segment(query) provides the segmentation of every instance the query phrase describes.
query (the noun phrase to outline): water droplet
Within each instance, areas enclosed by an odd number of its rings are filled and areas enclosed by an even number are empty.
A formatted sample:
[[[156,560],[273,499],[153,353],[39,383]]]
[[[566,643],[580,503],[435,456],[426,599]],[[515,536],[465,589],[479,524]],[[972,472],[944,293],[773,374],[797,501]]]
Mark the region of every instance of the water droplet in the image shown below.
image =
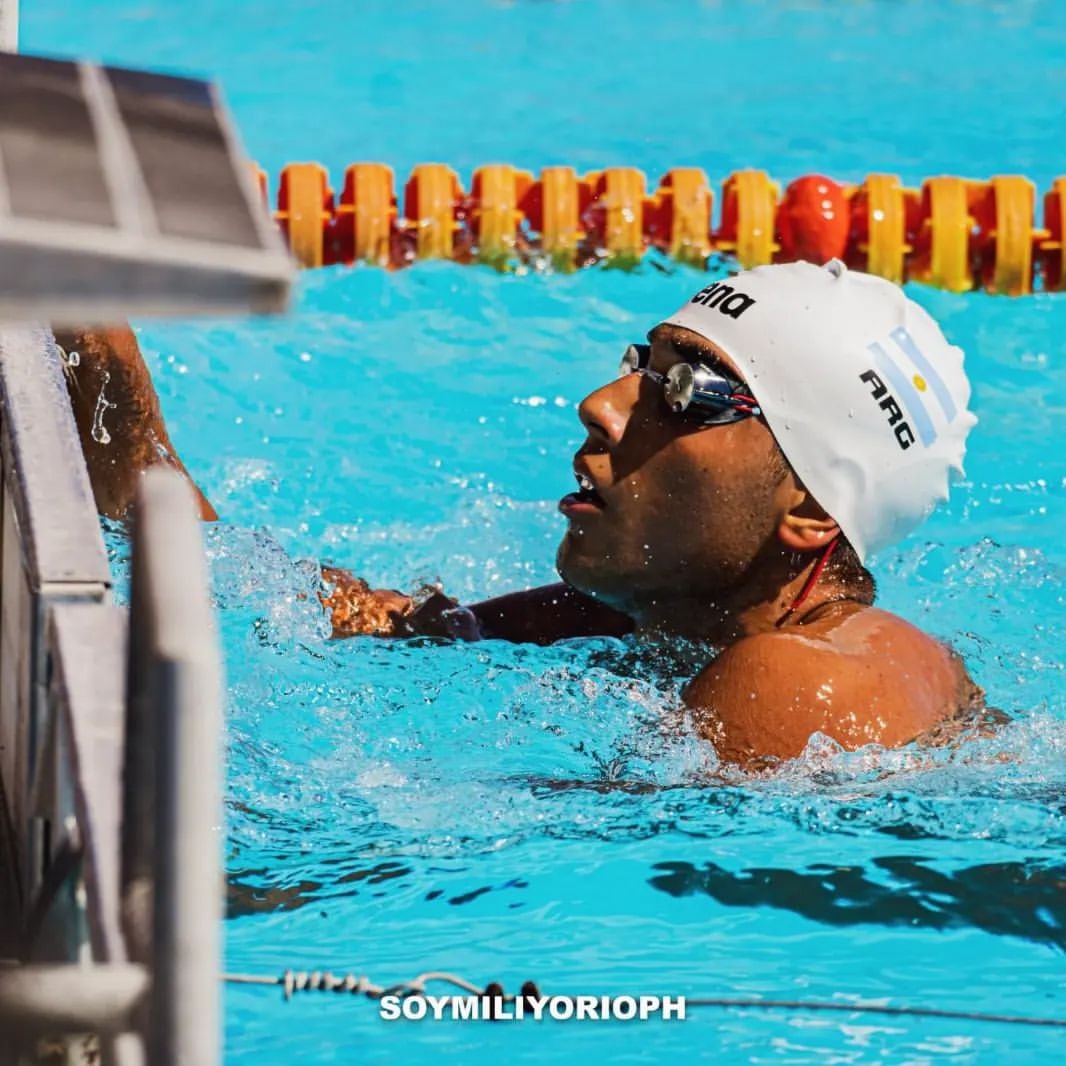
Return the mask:
[[[103,374],[103,380],[94,413],[91,434],[93,440],[100,444],[106,445],[111,442],[111,437],[104,424],[103,419],[107,410],[116,406],[107,400],[105,394],[105,389],[110,380],[110,373],[106,371]]]

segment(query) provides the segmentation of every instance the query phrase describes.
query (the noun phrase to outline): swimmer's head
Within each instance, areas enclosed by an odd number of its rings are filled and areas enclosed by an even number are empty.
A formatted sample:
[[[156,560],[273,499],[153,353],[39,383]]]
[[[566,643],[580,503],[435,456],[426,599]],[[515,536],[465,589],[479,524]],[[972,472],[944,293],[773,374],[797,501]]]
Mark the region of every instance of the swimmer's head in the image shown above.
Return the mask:
[[[698,596],[744,582],[762,558],[815,552],[838,536],[855,564],[905,536],[947,495],[949,473],[961,471],[966,435],[977,420],[967,408],[970,392],[959,349],[949,344],[932,318],[896,286],[833,261],[822,268],[806,263],[761,267],[705,287],[649,335],[648,373],[630,373],[587,396],[579,411],[589,436],[577,459],[577,472],[592,485],[584,506],[567,508],[570,526],[559,552],[560,573],[574,585],[624,608],[689,582],[688,594]],[[710,392],[678,414],[666,379],[679,361],[703,365]],[[716,419],[714,390],[730,390],[755,404]],[[690,383],[691,375],[674,370],[673,379]]]

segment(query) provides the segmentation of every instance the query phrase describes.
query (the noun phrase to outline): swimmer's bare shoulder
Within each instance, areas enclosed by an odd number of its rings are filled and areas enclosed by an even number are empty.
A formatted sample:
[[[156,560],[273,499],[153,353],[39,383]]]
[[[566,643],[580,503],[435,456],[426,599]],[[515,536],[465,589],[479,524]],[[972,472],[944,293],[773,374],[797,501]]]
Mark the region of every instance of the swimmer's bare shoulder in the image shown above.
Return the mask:
[[[684,692],[685,703],[694,711],[701,732],[713,742],[722,761],[753,767],[774,759],[788,759],[800,755],[814,732],[826,734],[849,750],[873,743],[893,748],[932,732],[981,700],[981,691],[970,679],[958,655],[901,618],[877,608],[851,603],[828,605],[810,623],[742,638],[724,650],[689,683]]]

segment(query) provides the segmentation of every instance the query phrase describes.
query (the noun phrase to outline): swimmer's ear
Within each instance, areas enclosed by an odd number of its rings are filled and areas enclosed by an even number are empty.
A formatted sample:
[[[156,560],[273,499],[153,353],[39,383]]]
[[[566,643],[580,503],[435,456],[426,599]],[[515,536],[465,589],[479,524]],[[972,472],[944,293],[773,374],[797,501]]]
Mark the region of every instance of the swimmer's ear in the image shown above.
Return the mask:
[[[789,505],[781,516],[777,530],[779,540],[789,551],[810,552],[822,549],[841,533],[836,522],[825,512],[801,485],[790,492]]]

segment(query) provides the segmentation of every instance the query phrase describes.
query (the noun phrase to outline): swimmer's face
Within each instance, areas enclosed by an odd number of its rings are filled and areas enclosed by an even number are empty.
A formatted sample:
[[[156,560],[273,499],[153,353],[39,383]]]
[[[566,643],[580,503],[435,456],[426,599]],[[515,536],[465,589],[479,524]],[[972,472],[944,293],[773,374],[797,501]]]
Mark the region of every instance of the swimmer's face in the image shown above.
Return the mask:
[[[641,374],[629,374],[602,387],[584,399],[578,413],[589,434],[575,458],[575,472],[589,479],[603,505],[583,496],[562,501],[561,507],[570,524],[556,556],[559,573],[568,583],[622,610],[636,610],[659,598],[698,597],[740,584],[759,551],[773,541],[784,508],[780,456],[774,438],[761,418],[752,417],[725,425],[702,427],[671,412],[664,403],[661,386]],[[721,349],[689,330],[663,324],[651,333],[650,369],[664,373],[681,358],[699,357],[738,376],[736,368]]]

